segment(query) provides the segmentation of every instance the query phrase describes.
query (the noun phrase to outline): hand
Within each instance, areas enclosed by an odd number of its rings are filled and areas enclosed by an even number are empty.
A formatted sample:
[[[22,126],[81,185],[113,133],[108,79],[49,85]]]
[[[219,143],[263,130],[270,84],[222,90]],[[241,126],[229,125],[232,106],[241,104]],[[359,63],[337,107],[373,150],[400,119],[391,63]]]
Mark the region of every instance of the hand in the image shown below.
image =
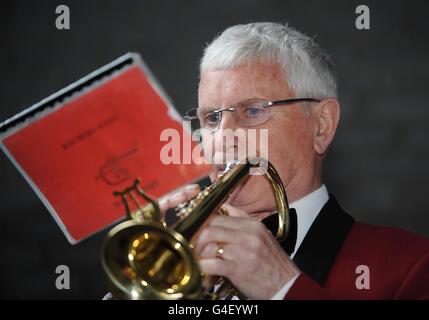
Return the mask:
[[[290,280],[300,271],[280,246],[278,242],[271,233],[261,222],[250,216],[245,212],[229,205],[222,206],[229,212],[229,216],[216,216],[210,223],[207,228],[202,231],[195,245],[196,254],[201,257],[200,265],[204,273],[221,276],[228,278],[238,290],[251,299],[269,299],[273,296]],[[222,259],[216,258],[216,248],[218,243],[223,244],[224,253]]]
[[[161,212],[161,219],[164,220],[167,209],[173,208],[184,202],[188,201],[197,195],[200,190],[199,184],[189,184],[160,198],[158,202]]]

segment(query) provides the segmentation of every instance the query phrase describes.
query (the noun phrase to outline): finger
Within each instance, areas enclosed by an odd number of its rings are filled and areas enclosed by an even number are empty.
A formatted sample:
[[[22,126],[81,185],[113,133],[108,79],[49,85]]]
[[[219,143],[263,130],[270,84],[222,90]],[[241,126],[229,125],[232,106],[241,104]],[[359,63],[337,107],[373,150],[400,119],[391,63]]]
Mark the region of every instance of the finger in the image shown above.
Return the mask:
[[[237,231],[232,229],[216,226],[210,226],[202,231],[195,244],[195,251],[198,256],[207,244],[211,242],[217,243],[219,242],[227,244],[228,243],[234,243],[238,242],[245,241],[246,236],[244,235],[237,238]]]
[[[213,275],[223,276],[229,278],[233,273],[236,268],[235,266],[236,264],[230,261],[219,259],[202,259],[199,261],[200,267],[201,269],[204,274]]]
[[[241,250],[236,246],[232,244],[221,244],[223,251],[222,256],[221,254],[221,259],[229,261],[233,261],[235,256],[236,258],[237,254],[239,254]],[[217,249],[220,244],[212,243],[208,243],[204,248],[200,254],[200,258],[205,259],[207,259],[212,258],[210,259],[218,258]]]
[[[200,190],[199,184],[190,184],[170,194],[168,194],[160,198],[158,202],[161,212],[165,213],[164,212],[169,209],[177,206],[180,204],[189,200],[196,196]]]
[[[253,219],[238,217],[224,216],[218,215],[220,216],[215,216],[210,222],[209,226],[217,226],[231,229],[235,230],[247,228],[249,227],[257,221]]]
[[[230,205],[225,203],[222,207],[228,211],[228,215],[232,217],[236,217],[247,218],[251,217],[249,214],[244,211]]]

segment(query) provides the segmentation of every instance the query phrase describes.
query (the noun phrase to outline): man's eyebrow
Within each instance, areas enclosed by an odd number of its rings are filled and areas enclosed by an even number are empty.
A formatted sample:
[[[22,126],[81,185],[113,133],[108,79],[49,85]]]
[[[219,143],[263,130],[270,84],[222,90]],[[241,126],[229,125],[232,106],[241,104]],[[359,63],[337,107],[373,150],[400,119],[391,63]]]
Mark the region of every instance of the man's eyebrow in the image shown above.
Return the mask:
[[[220,109],[222,107],[199,107],[198,110],[199,108],[199,113],[206,113]]]
[[[197,108],[201,111],[198,112],[205,113],[221,109],[224,107],[218,106],[216,107],[201,107]],[[255,100],[267,100],[266,98],[256,97],[255,97],[247,99],[238,101],[233,104],[234,105],[241,103],[242,103]]]

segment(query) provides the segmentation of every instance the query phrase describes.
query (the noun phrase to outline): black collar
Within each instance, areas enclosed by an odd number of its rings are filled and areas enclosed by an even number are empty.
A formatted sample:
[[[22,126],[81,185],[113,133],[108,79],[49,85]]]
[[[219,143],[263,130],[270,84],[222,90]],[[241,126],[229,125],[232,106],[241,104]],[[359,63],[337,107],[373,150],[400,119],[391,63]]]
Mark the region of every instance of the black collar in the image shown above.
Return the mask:
[[[280,245],[286,253],[290,256],[295,250],[296,241],[297,237],[297,217],[296,212],[294,208],[289,208],[289,221],[290,225],[288,233],[286,239],[279,242]],[[278,227],[278,214],[277,212],[260,221],[271,231],[272,234],[276,234]]]
[[[335,260],[338,253],[354,222],[354,219],[342,209],[334,197],[330,194],[330,198],[324,206],[311,226],[309,230],[295,255],[293,260],[300,270],[304,272],[315,281],[322,286]]]

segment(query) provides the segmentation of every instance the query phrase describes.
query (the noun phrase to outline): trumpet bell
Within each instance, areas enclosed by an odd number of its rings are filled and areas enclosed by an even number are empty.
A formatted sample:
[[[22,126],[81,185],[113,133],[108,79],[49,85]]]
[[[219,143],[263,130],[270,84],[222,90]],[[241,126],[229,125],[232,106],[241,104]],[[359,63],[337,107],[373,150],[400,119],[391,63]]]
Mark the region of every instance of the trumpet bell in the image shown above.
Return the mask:
[[[116,298],[137,300],[146,299],[165,299],[169,300],[186,299],[196,299],[201,296],[202,279],[197,261],[186,239],[179,233],[164,227],[161,223],[153,222],[140,223],[133,220],[129,220],[118,225],[109,232],[103,247],[101,260],[104,269],[108,272],[107,276],[110,280],[110,286],[113,294]],[[124,256],[124,252],[129,253]]]

